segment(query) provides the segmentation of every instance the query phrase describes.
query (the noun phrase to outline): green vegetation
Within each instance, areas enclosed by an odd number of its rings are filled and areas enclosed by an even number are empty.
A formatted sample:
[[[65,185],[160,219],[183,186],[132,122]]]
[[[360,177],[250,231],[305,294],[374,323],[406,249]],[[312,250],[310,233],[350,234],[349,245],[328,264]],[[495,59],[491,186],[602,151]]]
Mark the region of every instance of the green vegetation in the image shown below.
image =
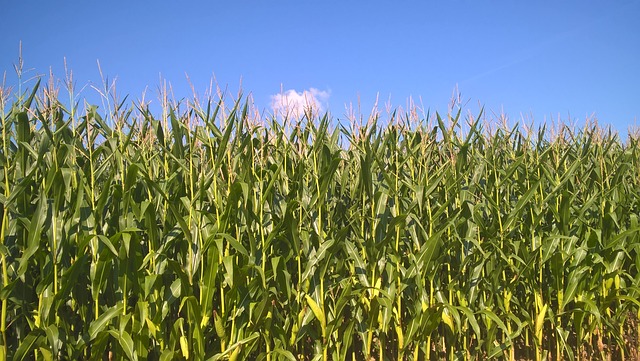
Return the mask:
[[[245,101],[216,98],[202,104],[196,100],[163,104],[162,115],[154,116],[145,104],[120,102],[105,91],[106,109],[62,105],[52,85],[11,96],[6,88],[2,94],[0,177],[2,308],[0,358],[48,360],[65,359],[321,360],[532,359],[637,358],[640,284],[640,225],[640,149],[637,136],[622,142],[616,135],[593,126],[576,132],[562,127],[554,136],[544,128],[534,133],[498,126],[492,131],[482,117],[461,117],[461,112],[418,120],[414,115],[393,113],[384,125],[374,117],[363,125],[334,126],[329,116],[307,115],[298,119],[257,118]]]

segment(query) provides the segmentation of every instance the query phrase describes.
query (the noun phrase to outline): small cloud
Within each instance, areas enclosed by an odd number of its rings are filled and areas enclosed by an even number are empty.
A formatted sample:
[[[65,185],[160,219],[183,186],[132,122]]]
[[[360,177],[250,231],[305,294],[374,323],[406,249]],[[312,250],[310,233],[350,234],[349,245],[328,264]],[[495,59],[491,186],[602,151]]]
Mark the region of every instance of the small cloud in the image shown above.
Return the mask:
[[[282,93],[271,96],[271,107],[275,115],[299,117],[309,110],[314,114],[318,114],[325,111],[330,92],[326,91],[322,91],[315,88],[310,88],[310,89],[299,92],[293,89],[288,90]]]

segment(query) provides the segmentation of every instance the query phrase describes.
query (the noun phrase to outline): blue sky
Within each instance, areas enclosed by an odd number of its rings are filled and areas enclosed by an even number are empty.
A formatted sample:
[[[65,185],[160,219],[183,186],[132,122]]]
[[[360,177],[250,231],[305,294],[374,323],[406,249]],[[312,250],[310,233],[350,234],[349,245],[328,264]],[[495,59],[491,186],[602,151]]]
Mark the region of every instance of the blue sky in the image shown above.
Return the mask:
[[[171,82],[176,98],[191,97],[187,73],[200,97],[204,94],[214,74],[219,85],[235,93],[241,88],[252,95],[258,108],[271,112],[273,97],[283,90],[289,95],[313,96],[337,118],[344,118],[346,104],[360,102],[366,115],[379,94],[382,109],[389,100],[392,106],[406,106],[409,96],[432,111],[445,112],[456,87],[468,109],[476,113],[483,104],[490,115],[505,112],[513,124],[524,117],[539,123],[560,119],[566,122],[583,122],[586,117],[595,115],[601,124],[611,124],[622,133],[640,117],[640,1],[344,1],[100,1],[0,1],[0,71],[6,72],[6,85],[18,84],[12,67],[17,63],[20,40],[25,69],[31,69],[24,78],[53,71],[59,78],[64,78],[64,58],[74,74],[77,89],[89,84],[100,86],[97,60],[106,76],[117,81],[118,93],[136,100],[148,88],[146,98],[155,101],[161,78]],[[96,92],[86,86],[83,95],[92,100]]]

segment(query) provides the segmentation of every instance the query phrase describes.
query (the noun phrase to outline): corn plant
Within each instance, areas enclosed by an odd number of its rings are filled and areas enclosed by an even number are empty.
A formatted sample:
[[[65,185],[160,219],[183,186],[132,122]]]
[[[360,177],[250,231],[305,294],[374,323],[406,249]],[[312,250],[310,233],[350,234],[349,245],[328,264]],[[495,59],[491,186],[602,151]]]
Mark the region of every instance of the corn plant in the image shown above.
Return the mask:
[[[53,82],[36,83],[28,91],[2,89],[1,209],[1,358],[46,360],[69,359],[322,360],[543,359],[567,360],[638,358],[640,298],[639,208],[640,160],[637,136],[622,141],[616,133],[597,127],[522,130],[519,126],[494,125],[484,112],[464,117],[462,109],[445,115],[393,112],[385,119],[375,113],[363,124],[345,125],[328,115],[309,111],[297,118],[259,115],[244,97],[223,94],[174,102],[162,97],[160,114],[155,114],[146,103],[121,101],[110,86],[103,89],[104,107],[74,102],[64,105]]]

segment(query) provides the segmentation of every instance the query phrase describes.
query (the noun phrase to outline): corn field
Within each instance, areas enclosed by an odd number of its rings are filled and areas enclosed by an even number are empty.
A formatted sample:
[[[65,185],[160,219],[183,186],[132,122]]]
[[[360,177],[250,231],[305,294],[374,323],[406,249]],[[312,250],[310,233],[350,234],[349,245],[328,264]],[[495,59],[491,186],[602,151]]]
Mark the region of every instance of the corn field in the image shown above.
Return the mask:
[[[483,123],[484,114],[463,116],[462,111],[416,117],[395,112],[384,123],[376,115],[361,124],[341,125],[328,115],[306,114],[295,119],[256,115],[242,98],[212,97],[207,101],[163,102],[161,114],[154,115],[144,103],[112,100],[107,107],[64,105],[54,89],[36,84],[26,92],[2,92],[2,147],[0,159],[1,275],[0,359],[20,360],[331,360],[421,360],[488,359],[531,360],[638,359],[640,276],[640,149],[637,136],[622,141],[617,134],[592,125],[579,130],[563,127],[554,133],[543,126],[535,132]]]

